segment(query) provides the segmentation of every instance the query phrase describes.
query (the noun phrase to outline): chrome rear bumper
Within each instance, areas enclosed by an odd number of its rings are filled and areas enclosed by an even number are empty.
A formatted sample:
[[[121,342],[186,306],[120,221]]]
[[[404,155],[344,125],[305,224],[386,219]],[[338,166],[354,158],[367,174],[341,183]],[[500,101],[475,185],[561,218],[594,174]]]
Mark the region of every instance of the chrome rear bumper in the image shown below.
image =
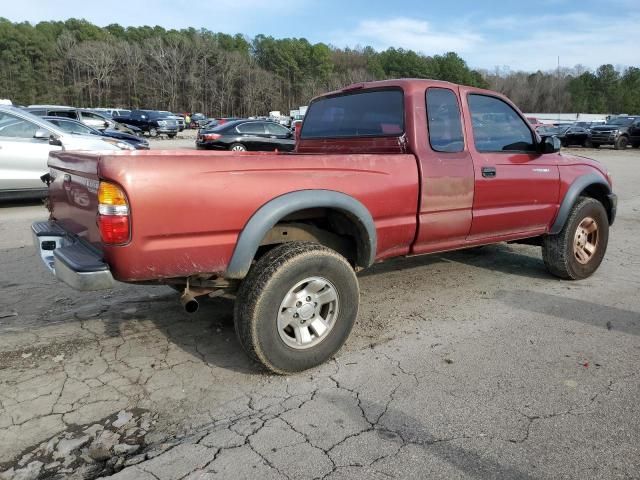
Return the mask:
[[[68,233],[54,222],[37,222],[32,225],[33,240],[37,251],[46,267],[59,279],[75,289],[85,291],[100,290],[112,288],[115,282],[108,266],[103,260],[100,252],[80,239]]]

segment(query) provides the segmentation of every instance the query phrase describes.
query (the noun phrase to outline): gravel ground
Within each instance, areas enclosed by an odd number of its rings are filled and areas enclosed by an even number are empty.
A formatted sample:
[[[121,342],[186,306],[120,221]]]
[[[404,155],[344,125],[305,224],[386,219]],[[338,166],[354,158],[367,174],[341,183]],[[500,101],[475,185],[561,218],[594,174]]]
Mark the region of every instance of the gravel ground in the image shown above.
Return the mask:
[[[366,478],[640,478],[640,384],[637,366],[640,362],[640,258],[636,240],[640,232],[640,152],[603,149],[574,151],[601,160],[612,171],[621,206],[603,265],[593,277],[580,282],[559,281],[545,272],[538,247],[502,244],[461,252],[391,261],[361,273],[361,313],[350,339],[335,359],[314,370],[290,377],[266,376],[247,360],[233,334],[231,301],[224,299],[209,300],[195,315],[183,314],[176,294],[167,287],[136,287],[121,285],[109,292],[79,293],[53,280],[33,253],[28,226],[47,215],[38,204],[15,204],[0,208],[0,468],[0,479],[49,478],[94,478],[115,473],[115,479]],[[153,141],[153,148],[193,148],[193,138]]]

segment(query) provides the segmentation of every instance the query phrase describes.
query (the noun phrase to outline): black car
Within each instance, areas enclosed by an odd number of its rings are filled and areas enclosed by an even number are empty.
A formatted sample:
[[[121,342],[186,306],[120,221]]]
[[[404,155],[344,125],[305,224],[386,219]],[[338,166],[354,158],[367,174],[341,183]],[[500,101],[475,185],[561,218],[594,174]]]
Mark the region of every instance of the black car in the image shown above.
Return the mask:
[[[133,110],[129,115],[123,116],[117,116],[113,117],[114,121],[139,128],[143,132],[147,133],[152,137],[156,137],[162,134],[166,134],[170,138],[175,137],[180,129],[177,121],[170,112],[162,112],[151,110]]]
[[[194,113],[190,118],[191,122],[189,126],[189,128],[201,128],[205,126],[210,120],[208,117],[201,113]]]
[[[46,116],[42,118],[57,126],[63,131],[74,134],[87,135],[94,135],[106,137],[125,142],[137,149],[149,149],[149,144],[146,139],[133,135],[115,130],[109,129],[102,131],[92,128],[80,122],[71,119],[52,116]]]
[[[288,129],[274,122],[259,120],[236,120],[210,128],[201,129],[198,133],[196,144],[197,148],[207,148],[237,151],[292,151],[295,147],[295,139],[293,133]]]
[[[635,148],[640,148],[640,116],[620,116],[611,119],[604,125],[595,126],[591,128],[591,140],[593,148],[597,148],[601,145],[614,145],[615,150],[624,149],[630,144]]]
[[[588,129],[581,127],[570,125],[558,125],[560,126],[546,127],[542,127],[537,130],[540,135],[549,135],[556,136],[561,142],[562,146],[569,146],[573,145],[588,146],[590,141],[590,133]]]

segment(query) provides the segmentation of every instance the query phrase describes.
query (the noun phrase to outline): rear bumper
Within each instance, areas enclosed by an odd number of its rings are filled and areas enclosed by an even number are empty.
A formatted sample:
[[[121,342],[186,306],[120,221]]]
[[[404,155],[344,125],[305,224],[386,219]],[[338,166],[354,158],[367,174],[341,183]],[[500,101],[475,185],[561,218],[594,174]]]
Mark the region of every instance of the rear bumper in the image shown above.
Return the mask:
[[[37,251],[46,267],[60,280],[75,289],[83,291],[101,290],[112,288],[115,282],[108,265],[102,259],[102,255],[94,248],[84,242],[79,238],[69,234],[54,222],[37,222],[32,225],[33,241]]]

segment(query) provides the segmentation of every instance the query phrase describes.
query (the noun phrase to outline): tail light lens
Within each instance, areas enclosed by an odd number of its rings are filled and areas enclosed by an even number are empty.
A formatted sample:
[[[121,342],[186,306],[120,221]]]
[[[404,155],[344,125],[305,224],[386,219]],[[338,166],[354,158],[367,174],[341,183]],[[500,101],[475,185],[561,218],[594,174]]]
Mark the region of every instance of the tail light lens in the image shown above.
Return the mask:
[[[127,243],[130,239],[130,229],[129,206],[126,195],[120,187],[112,183],[106,182],[100,182],[98,193],[98,224],[103,244],[114,245]]]
[[[203,134],[203,138],[206,140],[216,140],[220,138],[221,138],[222,135],[220,134]]]

